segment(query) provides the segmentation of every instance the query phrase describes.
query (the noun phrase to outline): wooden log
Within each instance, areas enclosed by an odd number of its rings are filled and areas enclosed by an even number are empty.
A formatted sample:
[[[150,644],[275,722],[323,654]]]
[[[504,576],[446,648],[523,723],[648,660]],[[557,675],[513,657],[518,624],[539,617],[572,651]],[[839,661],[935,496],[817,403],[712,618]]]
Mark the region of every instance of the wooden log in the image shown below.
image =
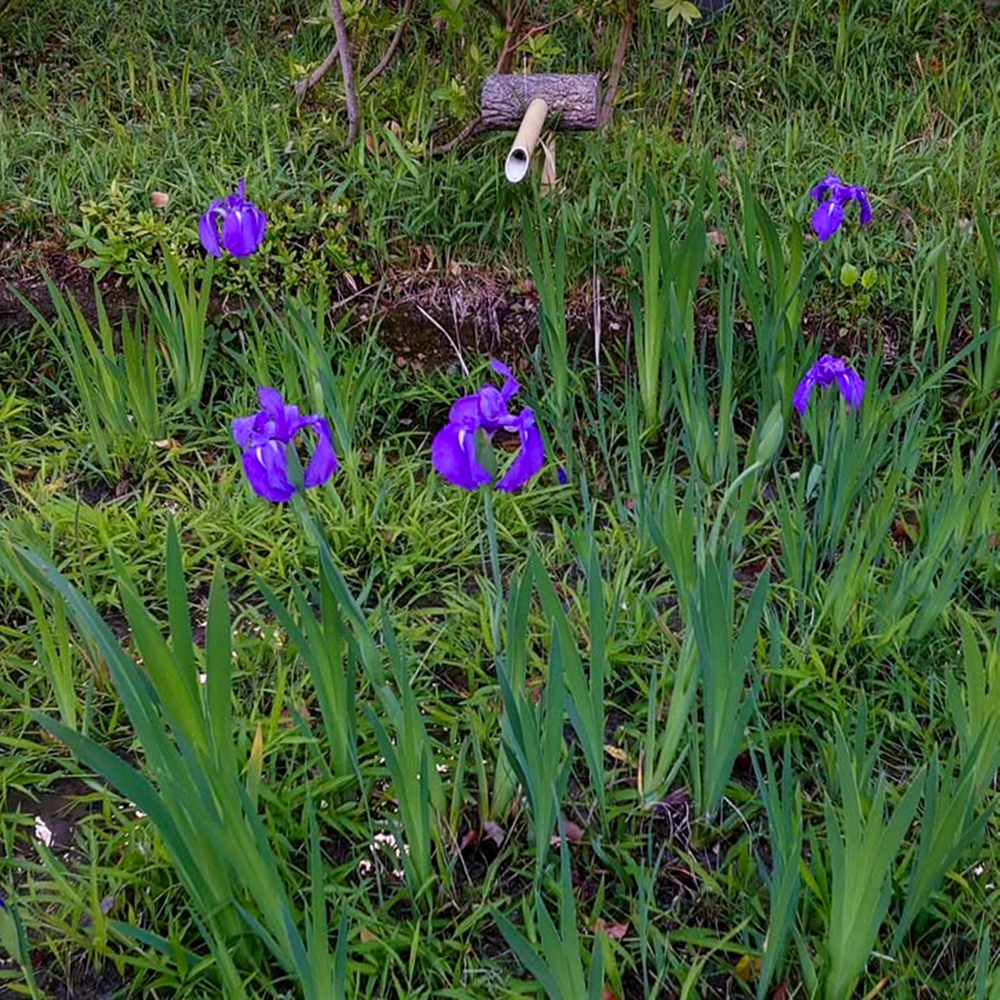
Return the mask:
[[[600,93],[599,77],[595,74],[570,74],[498,75],[487,76],[483,84],[481,99],[481,116],[484,127],[495,129],[517,129],[528,104],[535,98],[543,98],[548,106],[551,123],[563,131],[596,129],[599,121]]]

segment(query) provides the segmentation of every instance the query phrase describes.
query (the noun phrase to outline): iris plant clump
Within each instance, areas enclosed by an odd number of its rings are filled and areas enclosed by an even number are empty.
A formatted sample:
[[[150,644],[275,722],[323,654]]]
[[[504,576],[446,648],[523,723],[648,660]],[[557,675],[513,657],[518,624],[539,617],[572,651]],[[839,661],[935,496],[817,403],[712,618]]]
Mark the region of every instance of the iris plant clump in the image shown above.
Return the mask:
[[[502,388],[486,385],[474,394],[460,398],[451,407],[449,421],[437,434],[432,443],[432,463],[437,472],[454,485],[473,490],[492,481],[494,474],[485,468],[480,459],[494,434],[499,430],[518,433],[520,440],[520,450],[504,475],[495,485],[499,491],[515,491],[540,471],[545,461],[544,443],[530,408],[523,408],[517,416],[508,411],[508,402],[521,387],[508,368],[499,361],[492,361],[492,369],[506,379]]]
[[[872,213],[865,187],[844,184],[836,174],[830,173],[810,191],[810,195],[818,204],[811,218],[812,226],[820,241],[825,241],[834,235],[844,220],[845,206],[848,202],[857,201],[859,205],[859,222],[863,227],[871,221]]]
[[[233,437],[243,452],[243,466],[250,485],[259,496],[276,503],[287,502],[297,489],[288,476],[287,447],[302,429],[310,428],[315,432],[317,441],[303,478],[305,488],[323,485],[339,467],[332,443],[330,428],[325,418],[316,414],[301,416],[296,406],[285,404],[279,391],[263,386],[258,389],[262,409],[255,414],[235,419],[232,424]]]
[[[267,218],[264,212],[245,198],[245,179],[240,179],[236,193],[212,202],[208,210],[199,220],[199,234],[202,245],[207,252],[218,258],[223,256],[220,246],[220,223],[221,227],[221,246],[233,256],[244,257],[255,253],[265,238]]]
[[[490,367],[505,380],[501,388],[486,384],[475,393],[457,399],[450,410],[448,423],[437,432],[431,445],[433,468],[450,483],[471,491],[494,481],[492,439],[499,430],[518,434],[521,447],[506,471],[495,483],[496,489],[509,492],[520,488],[541,471],[546,459],[543,439],[530,407],[513,414],[508,405],[521,386],[508,367],[496,360]],[[301,416],[296,406],[285,404],[279,391],[260,386],[261,411],[232,421],[232,433],[243,454],[243,466],[251,486],[258,495],[274,503],[288,502],[298,487],[289,477],[287,449],[301,430],[308,428],[316,432],[316,444],[301,483],[306,488],[324,484],[339,467],[326,419],[317,414]],[[206,251],[221,258],[223,247],[235,257],[254,254],[264,239],[268,220],[263,212],[245,198],[245,181],[241,179],[236,193],[214,202],[199,221],[199,234]],[[860,225],[867,225],[873,217],[865,188],[845,184],[832,172],[809,193],[818,203],[811,222],[820,240],[828,240],[843,223],[845,204],[858,201]],[[815,387],[837,384],[849,407],[856,408],[862,403],[866,382],[842,359],[824,354],[811,366],[796,388],[792,404],[803,416]],[[559,466],[559,483],[566,483],[566,472]]]
[[[836,382],[849,407],[856,408],[860,406],[865,392],[865,381],[844,360],[830,355],[823,355],[811,366],[797,387],[793,397],[793,404],[800,414],[804,415],[814,388],[818,386],[827,387]]]

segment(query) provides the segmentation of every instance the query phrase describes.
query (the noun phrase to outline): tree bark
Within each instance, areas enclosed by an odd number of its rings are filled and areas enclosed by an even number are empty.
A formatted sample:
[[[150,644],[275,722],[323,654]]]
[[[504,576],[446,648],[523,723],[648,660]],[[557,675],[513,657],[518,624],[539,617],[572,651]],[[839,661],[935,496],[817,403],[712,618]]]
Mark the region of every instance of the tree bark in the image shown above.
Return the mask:
[[[599,77],[595,74],[555,74],[515,75],[489,75],[483,83],[481,99],[482,119],[484,127],[496,129],[516,129],[530,100],[540,97],[545,100],[556,126],[563,131],[598,128],[600,111],[600,92]]]
[[[348,133],[346,145],[351,147],[357,140],[360,129],[360,113],[357,93],[354,77],[352,57],[340,0],[329,0],[329,4],[343,76],[345,91],[348,120]]]

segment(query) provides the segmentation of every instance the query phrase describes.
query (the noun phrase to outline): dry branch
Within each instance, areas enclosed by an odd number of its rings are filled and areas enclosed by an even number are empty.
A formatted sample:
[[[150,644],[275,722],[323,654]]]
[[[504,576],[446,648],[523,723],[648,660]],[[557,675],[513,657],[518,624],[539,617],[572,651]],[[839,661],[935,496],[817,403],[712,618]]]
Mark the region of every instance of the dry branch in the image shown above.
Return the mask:
[[[508,0],[506,16],[502,20],[499,16],[499,11],[492,2],[488,6],[507,31],[507,36],[495,69],[496,74],[508,73],[515,49],[519,43],[524,18],[527,8],[527,0],[520,0],[516,10],[511,11],[511,0]],[[477,114],[455,137],[443,145],[434,149],[434,155],[443,155],[472,135],[481,130],[483,123],[482,114]]]
[[[357,92],[354,79],[353,64],[348,37],[340,0],[329,0],[330,14],[333,22],[337,48],[339,52],[344,83],[348,121],[348,133],[346,145],[351,146],[356,142],[360,129],[360,113]]]
[[[314,70],[308,77],[298,81],[294,84],[294,89],[297,97],[303,98],[306,92],[318,83],[326,74],[338,58],[339,48],[335,43],[321,65]]]
[[[603,128],[610,120],[620,83],[620,79],[632,32],[635,14],[635,5],[630,3],[620,31],[618,44],[614,56],[609,78],[608,85],[601,111],[599,125]]]
[[[411,4],[411,0],[405,0],[400,15],[400,20],[393,37],[382,59],[363,79],[361,87],[365,88],[384,71],[391,61],[400,42]]]

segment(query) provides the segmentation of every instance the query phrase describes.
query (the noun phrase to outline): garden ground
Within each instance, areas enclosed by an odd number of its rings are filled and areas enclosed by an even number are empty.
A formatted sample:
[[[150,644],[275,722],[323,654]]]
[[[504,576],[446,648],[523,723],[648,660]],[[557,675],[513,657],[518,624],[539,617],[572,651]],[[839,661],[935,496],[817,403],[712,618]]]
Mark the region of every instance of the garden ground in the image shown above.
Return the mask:
[[[989,6],[946,0],[748,5],[691,28],[652,7],[559,0],[532,6],[512,48],[511,70],[620,73],[613,117],[602,133],[559,138],[557,191],[506,187],[498,167],[510,136],[479,135],[437,155],[475,114],[477,87],[511,37],[486,3],[344,4],[362,78],[405,23],[397,56],[361,93],[364,137],[348,151],[337,70],[298,103],[291,88],[329,49],[321,4],[150,0],[79,5],[14,1],[0,7],[0,373],[0,636],[0,959],[0,995],[99,997],[808,997],[1000,997],[995,773],[1000,756],[998,611],[1000,276],[994,240],[1000,191],[1000,28]],[[533,407],[549,453],[541,474],[517,493],[465,492],[433,472],[429,447],[455,399],[498,380],[487,359],[502,358],[523,383],[510,408]],[[249,488],[229,425],[257,408],[258,384],[329,420],[341,470],[289,504],[268,504]],[[270,226],[259,253],[206,266],[196,220],[242,176]],[[830,242],[811,236],[809,189],[830,170],[870,191],[875,218],[861,229],[854,206]],[[863,404],[850,410],[832,385],[797,413],[792,391],[823,351],[845,356],[867,382]],[[518,442],[499,434],[493,444],[502,463]]]

